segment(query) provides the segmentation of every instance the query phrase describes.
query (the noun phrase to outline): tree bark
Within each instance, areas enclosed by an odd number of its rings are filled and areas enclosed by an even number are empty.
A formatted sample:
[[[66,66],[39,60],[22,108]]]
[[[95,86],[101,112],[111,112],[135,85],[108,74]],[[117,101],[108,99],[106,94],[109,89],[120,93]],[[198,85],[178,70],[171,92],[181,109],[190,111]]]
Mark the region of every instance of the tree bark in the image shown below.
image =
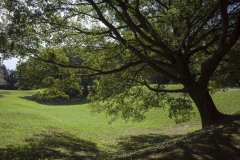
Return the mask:
[[[202,88],[199,86],[195,85],[193,86],[185,86],[185,88],[197,107],[200,114],[202,124],[202,128],[206,128],[213,125],[217,125],[229,122],[230,121],[232,121],[236,119],[240,119],[240,117],[239,115],[233,116],[235,115],[227,115],[222,113],[217,109],[207,88]]]

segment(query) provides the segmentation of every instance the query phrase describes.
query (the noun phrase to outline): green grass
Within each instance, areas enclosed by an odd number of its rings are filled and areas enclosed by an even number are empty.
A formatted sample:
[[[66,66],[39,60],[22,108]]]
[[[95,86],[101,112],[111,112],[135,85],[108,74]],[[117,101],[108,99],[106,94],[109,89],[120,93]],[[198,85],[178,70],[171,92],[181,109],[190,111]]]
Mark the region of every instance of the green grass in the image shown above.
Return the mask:
[[[49,104],[39,103],[28,99],[35,91],[6,91],[0,90],[0,159],[17,159],[17,157],[28,157],[28,159],[36,159],[36,157],[46,159],[65,159],[61,157],[67,157],[71,159],[78,158],[94,159],[97,157],[105,157],[114,154],[121,154],[136,151],[151,146],[156,146],[168,139],[171,139],[183,134],[195,131],[200,129],[200,119],[198,113],[190,122],[180,125],[176,125],[172,119],[168,118],[167,108],[150,110],[146,115],[146,119],[141,123],[126,122],[122,120],[117,120],[109,124],[110,119],[103,113],[97,114],[93,114],[89,108],[89,104],[76,104],[78,103],[64,104],[53,103]],[[240,89],[230,89],[224,92],[216,92],[213,96],[219,109],[225,113],[234,114],[239,113],[240,109]],[[136,144],[131,140],[139,140]]]

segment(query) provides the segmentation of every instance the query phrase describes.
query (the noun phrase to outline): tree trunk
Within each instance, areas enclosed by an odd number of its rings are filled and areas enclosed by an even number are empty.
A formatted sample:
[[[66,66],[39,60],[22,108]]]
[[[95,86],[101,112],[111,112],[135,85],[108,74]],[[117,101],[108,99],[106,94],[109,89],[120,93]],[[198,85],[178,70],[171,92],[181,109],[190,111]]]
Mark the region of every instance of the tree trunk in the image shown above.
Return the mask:
[[[87,98],[87,97],[89,93],[88,89],[88,85],[89,84],[85,83],[84,82],[83,87],[82,95],[84,99]]]
[[[209,93],[208,89],[202,88],[198,86],[185,86],[186,89],[188,93],[193,100],[198,109],[198,110],[200,114],[202,124],[202,128],[205,128],[214,125],[216,125],[224,123],[230,120],[233,120],[240,117],[238,116],[233,116],[224,114],[218,111],[214,103],[210,94]]]

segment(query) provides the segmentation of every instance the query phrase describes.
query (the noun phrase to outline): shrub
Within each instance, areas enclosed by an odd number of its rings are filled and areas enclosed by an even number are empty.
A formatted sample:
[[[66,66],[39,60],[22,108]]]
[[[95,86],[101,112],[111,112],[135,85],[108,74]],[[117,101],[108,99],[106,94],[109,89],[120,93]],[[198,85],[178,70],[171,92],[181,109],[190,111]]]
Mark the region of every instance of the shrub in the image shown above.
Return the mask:
[[[54,100],[67,100],[69,99],[69,95],[68,95],[64,92],[56,88],[51,88],[47,89],[43,90],[45,91],[40,91],[34,95],[33,96],[34,99],[39,100],[49,101]]]

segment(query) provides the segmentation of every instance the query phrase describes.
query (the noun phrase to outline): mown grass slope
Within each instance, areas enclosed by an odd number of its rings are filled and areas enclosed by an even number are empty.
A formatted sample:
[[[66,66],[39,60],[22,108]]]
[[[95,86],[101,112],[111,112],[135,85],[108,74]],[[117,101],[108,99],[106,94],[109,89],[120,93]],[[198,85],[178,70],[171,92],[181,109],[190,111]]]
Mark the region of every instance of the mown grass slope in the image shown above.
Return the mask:
[[[104,113],[98,114],[92,114],[89,108],[89,104],[79,104],[79,102],[65,103],[38,103],[29,99],[29,98],[35,91],[6,91],[0,90],[0,159],[90,159],[112,159],[116,158],[120,155],[122,156],[143,150],[149,147],[156,147],[169,140],[177,138],[182,134],[192,132],[200,129],[200,119],[198,114],[188,123],[180,125],[176,125],[172,119],[168,118],[168,108],[157,109],[153,109],[148,112],[144,121],[139,123],[127,122],[119,120],[109,124],[109,119]],[[229,89],[228,91],[215,93],[214,98],[220,110],[226,113],[233,114],[239,113],[240,109],[240,89]]]

